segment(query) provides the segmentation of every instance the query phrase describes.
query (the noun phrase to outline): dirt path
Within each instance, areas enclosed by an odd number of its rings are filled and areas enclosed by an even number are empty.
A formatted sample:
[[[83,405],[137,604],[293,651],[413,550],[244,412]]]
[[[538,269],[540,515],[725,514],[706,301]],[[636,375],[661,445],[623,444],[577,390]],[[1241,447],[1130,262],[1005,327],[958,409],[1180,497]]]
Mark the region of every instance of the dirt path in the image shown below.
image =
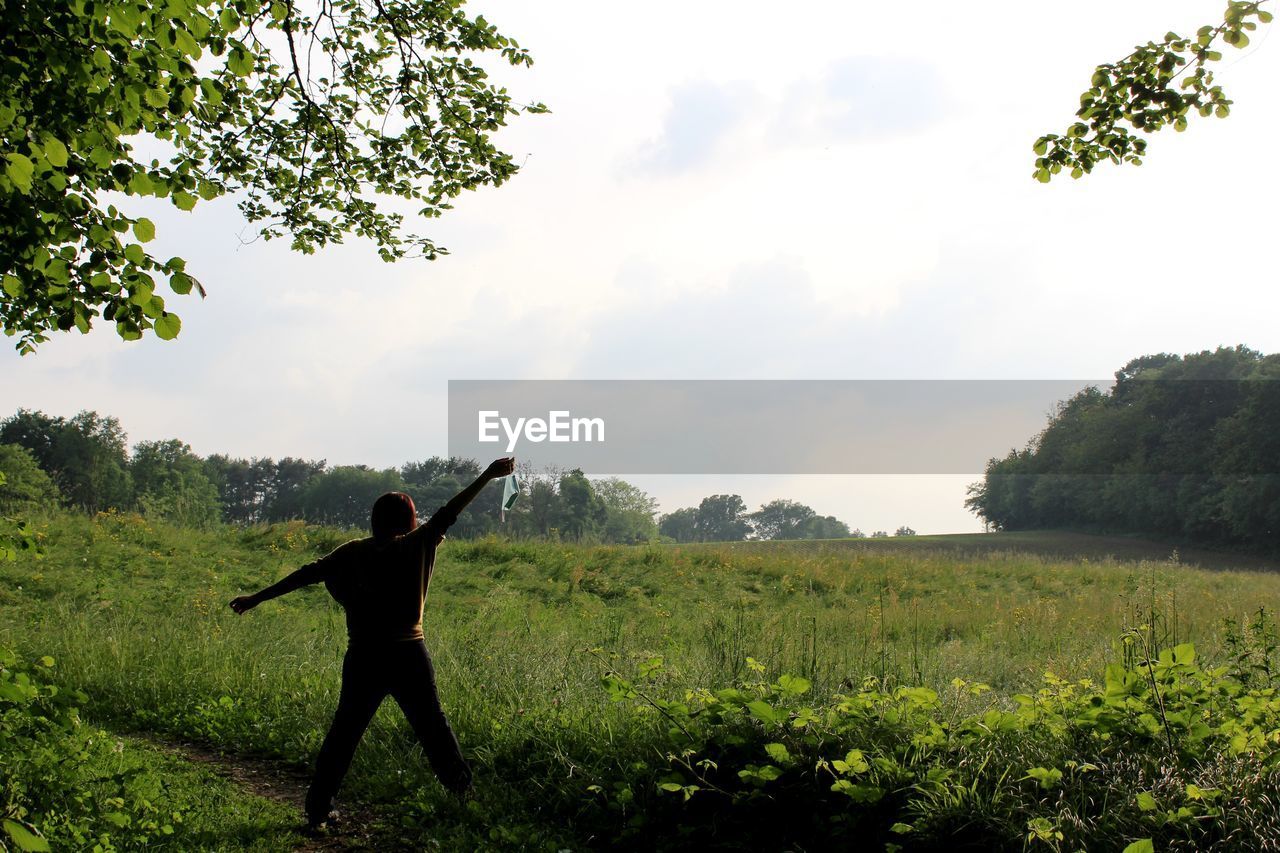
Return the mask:
[[[310,779],[308,772],[269,759],[224,753],[197,743],[145,734],[134,733],[130,736],[191,762],[203,765],[250,793],[289,805],[297,812],[299,843],[294,848],[295,853],[311,853],[315,851],[334,851],[386,849],[376,830],[376,823],[371,812],[345,804],[340,809],[343,823],[335,833],[311,838],[304,834],[304,799]]]

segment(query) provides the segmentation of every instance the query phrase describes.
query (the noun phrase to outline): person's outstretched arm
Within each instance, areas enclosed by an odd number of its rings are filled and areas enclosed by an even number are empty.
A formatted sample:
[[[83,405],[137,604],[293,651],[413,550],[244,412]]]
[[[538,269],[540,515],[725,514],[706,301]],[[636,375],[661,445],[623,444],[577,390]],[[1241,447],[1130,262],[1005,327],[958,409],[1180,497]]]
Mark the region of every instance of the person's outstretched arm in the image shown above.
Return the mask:
[[[477,479],[452,498],[446,505],[437,512],[420,528],[422,536],[441,535],[456,521],[458,516],[479,494],[489,481],[513,474],[515,461],[514,457],[505,457],[493,461]]]
[[[339,552],[336,550],[323,559],[304,565],[276,583],[250,595],[240,596],[230,601],[230,606],[237,614],[241,614],[264,602],[286,594],[302,587],[322,581],[325,576],[324,563]]]

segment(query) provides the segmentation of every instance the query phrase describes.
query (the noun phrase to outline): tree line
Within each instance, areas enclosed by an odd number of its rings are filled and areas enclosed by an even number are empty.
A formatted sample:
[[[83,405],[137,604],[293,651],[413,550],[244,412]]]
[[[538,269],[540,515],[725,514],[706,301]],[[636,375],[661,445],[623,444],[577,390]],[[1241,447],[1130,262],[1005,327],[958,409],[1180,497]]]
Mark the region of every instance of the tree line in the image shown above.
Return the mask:
[[[868,537],[859,529],[850,530],[849,526],[833,516],[820,516],[812,508],[792,500],[776,499],[761,506],[759,510],[749,513],[741,497],[737,495],[713,495],[703,499],[698,506],[679,509],[661,517],[658,527],[662,536],[678,542],[713,542],[755,540],[805,540]],[[896,529],[895,536],[914,536],[916,532],[905,525]],[[879,530],[870,534],[871,538],[887,538],[889,533]]]
[[[1239,346],[1186,355],[1160,354],[1133,359],[1115,374],[1115,384],[1108,392],[1091,387],[1060,403],[1045,429],[1024,448],[989,461],[982,481],[971,486],[966,506],[998,529],[1072,528],[1151,535],[1196,543],[1277,552],[1280,508],[1280,358]]]
[[[113,509],[135,511],[178,524],[198,527],[221,523],[248,525],[296,520],[349,528],[365,528],[373,501],[388,490],[410,493],[422,517],[428,516],[480,474],[482,465],[471,459],[435,457],[384,470],[362,465],[328,466],[326,461],[297,458],[237,458],[222,454],[201,457],[179,439],[137,442],[130,451],[127,435],[116,418],[85,410],[68,419],[22,408],[0,423],[0,470],[8,478],[0,487],[0,509],[55,503],[93,513]],[[714,495],[697,506],[659,517],[656,500],[638,487],[619,478],[590,479],[579,470],[531,469],[523,465],[519,472],[523,495],[500,522],[500,489],[486,489],[457,522],[451,535],[469,539],[500,531],[513,536],[629,544],[666,539],[680,542],[834,538],[863,535],[831,516],[822,516],[799,502],[776,499],[750,514],[739,495]]]

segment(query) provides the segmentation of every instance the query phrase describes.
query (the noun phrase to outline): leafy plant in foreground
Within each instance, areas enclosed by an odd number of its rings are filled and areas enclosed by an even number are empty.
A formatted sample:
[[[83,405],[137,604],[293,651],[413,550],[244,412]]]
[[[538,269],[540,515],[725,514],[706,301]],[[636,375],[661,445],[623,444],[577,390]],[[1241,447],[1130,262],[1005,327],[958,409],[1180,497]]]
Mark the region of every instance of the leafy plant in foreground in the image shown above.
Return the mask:
[[[663,660],[652,656],[630,677],[610,668],[601,679],[611,697],[653,717],[665,764],[620,784],[592,786],[592,796],[608,804],[626,790],[633,810],[646,818],[619,828],[619,841],[633,839],[640,826],[676,847],[685,843],[850,844],[877,840],[888,847],[921,848],[945,842],[956,847],[1079,849],[1154,839],[1163,848],[1201,849],[1280,842],[1274,824],[1251,814],[1247,801],[1280,793],[1280,699],[1274,686],[1242,683],[1225,667],[1203,668],[1189,643],[1151,654],[1142,629],[1122,638],[1130,659],[1108,665],[1102,683],[1045,675],[1043,688],[970,715],[957,714],[934,690],[865,680],[856,691],[808,702],[809,680],[789,674],[767,680],[764,664],[748,659],[750,676],[738,685],[718,690],[692,688],[675,698],[661,696],[655,681]],[[986,686],[957,680],[951,687],[957,694],[982,695]]]
[[[0,850],[45,851],[56,848],[102,851],[140,847],[175,834],[175,824],[181,825],[181,813],[162,814],[157,804],[164,784],[158,776],[138,768],[111,772],[112,756],[124,746],[105,732],[83,725],[76,708],[88,698],[78,691],[64,691],[49,682],[55,660],[47,656],[26,666],[9,649],[0,649]]]

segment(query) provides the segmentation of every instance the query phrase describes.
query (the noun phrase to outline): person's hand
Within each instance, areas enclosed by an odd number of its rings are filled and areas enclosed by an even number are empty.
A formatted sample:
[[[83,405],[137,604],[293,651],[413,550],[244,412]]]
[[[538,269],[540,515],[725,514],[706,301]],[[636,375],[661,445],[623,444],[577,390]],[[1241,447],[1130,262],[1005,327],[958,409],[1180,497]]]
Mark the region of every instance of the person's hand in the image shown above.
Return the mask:
[[[253,595],[244,595],[236,598],[231,601],[229,605],[234,612],[238,614],[242,614],[256,606],[259,603]]]
[[[491,479],[495,479],[511,475],[514,471],[515,460],[513,456],[494,460],[485,471],[486,478]]]

